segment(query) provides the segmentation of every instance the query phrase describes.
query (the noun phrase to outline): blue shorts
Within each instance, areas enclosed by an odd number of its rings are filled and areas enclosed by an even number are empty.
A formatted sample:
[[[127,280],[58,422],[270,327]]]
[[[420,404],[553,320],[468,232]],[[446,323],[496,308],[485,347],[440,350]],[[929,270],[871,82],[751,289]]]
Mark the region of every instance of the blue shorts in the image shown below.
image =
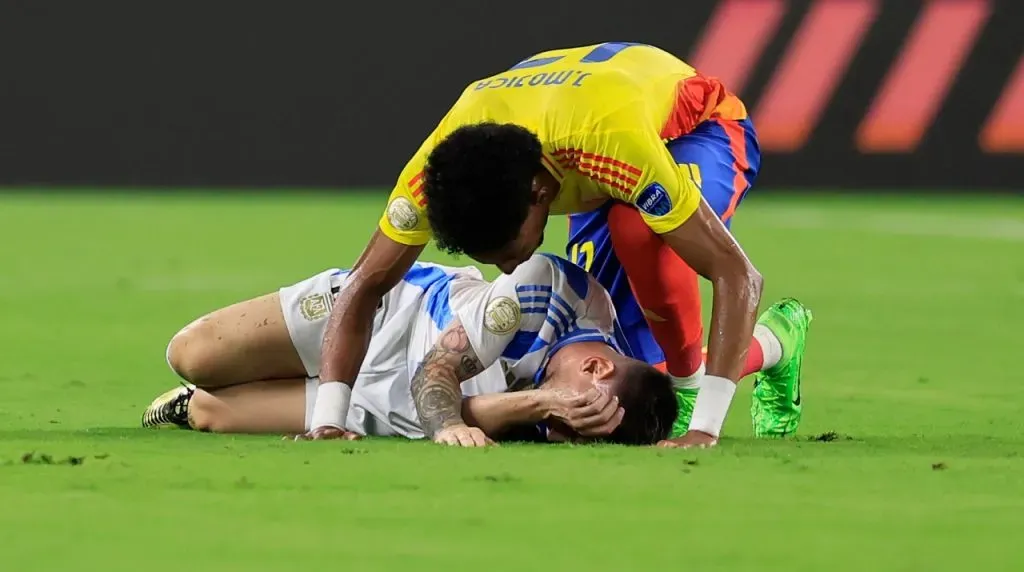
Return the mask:
[[[729,228],[736,208],[756,179],[760,163],[760,151],[755,130],[750,120],[726,121],[714,119],[700,124],[691,132],[668,143],[666,147],[679,165],[696,165],[700,175],[700,187],[703,198]],[[618,314],[619,321],[633,357],[655,364],[665,361],[664,353],[655,341],[640,307],[633,294],[621,265],[614,252],[608,227],[608,214],[614,203],[607,203],[595,211],[570,216],[569,240],[566,253],[570,259],[590,272],[610,293]],[[746,156],[737,158],[737,151]]]

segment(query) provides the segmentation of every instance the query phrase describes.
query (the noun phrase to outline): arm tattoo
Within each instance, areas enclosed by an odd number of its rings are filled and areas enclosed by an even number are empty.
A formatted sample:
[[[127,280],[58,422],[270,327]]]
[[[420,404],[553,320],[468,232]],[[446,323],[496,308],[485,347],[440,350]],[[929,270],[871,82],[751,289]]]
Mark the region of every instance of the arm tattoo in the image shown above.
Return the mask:
[[[460,383],[481,372],[484,368],[473,350],[464,327],[460,324],[453,324],[426,355],[416,371],[411,381],[411,391],[424,432],[429,438],[445,427],[462,422],[461,412],[462,398]]]

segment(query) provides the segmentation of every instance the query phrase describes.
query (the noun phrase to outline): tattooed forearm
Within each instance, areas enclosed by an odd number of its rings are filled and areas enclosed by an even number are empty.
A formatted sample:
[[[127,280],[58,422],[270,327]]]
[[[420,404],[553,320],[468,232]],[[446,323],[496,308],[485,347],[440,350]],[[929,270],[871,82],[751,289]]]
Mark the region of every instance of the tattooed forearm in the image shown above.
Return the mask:
[[[461,413],[461,404],[462,396],[458,386],[458,382],[454,382],[455,388],[449,379],[439,378],[429,378],[425,372],[426,366],[422,364],[413,380],[413,395],[417,410],[425,435],[432,437],[444,427],[462,422]]]
[[[459,323],[455,322],[444,332],[434,348],[429,351],[418,368],[411,381],[411,391],[424,432],[427,436],[431,437],[445,427],[463,422],[461,414],[462,398],[460,383],[481,372],[484,368],[472,348],[464,327]]]

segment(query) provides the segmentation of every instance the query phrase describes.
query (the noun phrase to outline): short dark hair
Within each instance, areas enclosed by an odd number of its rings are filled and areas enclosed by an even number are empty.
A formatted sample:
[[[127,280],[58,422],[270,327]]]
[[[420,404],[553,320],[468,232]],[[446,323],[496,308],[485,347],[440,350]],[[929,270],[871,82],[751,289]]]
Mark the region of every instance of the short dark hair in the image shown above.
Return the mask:
[[[678,415],[678,405],[671,379],[667,374],[646,363],[638,362],[618,366],[625,368],[625,376],[615,391],[625,412],[622,422],[605,441],[627,445],[650,445],[667,438]]]
[[[519,125],[488,122],[460,127],[443,139],[429,155],[426,162],[424,191],[427,201],[427,214],[438,248],[451,254],[478,254],[501,249],[516,239],[527,217],[532,198],[532,179],[541,169],[542,144],[536,135]]]

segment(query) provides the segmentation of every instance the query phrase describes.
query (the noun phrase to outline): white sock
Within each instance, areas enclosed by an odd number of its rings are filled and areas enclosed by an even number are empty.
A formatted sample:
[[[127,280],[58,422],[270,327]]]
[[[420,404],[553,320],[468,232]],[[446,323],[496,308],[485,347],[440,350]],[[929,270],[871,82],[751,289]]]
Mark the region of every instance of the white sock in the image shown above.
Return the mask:
[[[763,353],[763,362],[762,371],[777,365],[782,358],[783,354],[782,344],[775,334],[766,326],[762,324],[756,324],[754,330],[753,337],[761,346]]]
[[[703,362],[695,373],[685,377],[672,376],[673,387],[676,389],[695,389],[699,388],[701,379],[704,377],[705,371],[705,366]]]

